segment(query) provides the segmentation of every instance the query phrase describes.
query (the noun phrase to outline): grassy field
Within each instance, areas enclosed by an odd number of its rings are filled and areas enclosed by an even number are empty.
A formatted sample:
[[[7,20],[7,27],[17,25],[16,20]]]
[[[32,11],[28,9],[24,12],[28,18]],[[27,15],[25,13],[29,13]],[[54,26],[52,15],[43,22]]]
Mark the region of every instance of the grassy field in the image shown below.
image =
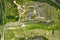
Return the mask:
[[[21,26],[16,26],[16,27],[8,27],[8,28],[3,28],[3,27],[6,27],[4,26],[0,28],[0,30],[4,31],[4,38],[5,40],[20,40],[20,38],[25,38],[26,39],[30,38],[31,37],[42,35],[49,39],[49,40],[60,40],[60,7],[53,3],[53,2],[51,2],[50,0],[49,1],[47,0],[43,2],[41,2],[45,4],[42,6],[47,10],[44,11],[45,12],[45,15],[47,19],[51,19],[51,20],[54,20],[54,22],[51,22],[51,23],[45,23],[45,22],[43,23],[43,22],[40,22],[40,18],[39,21],[37,23],[35,23],[31,21],[29,22],[27,21],[27,23],[25,25],[27,26],[22,28]],[[13,0],[5,0],[5,14],[4,14],[4,22],[5,24],[9,22],[12,22],[12,23],[16,21],[16,17],[18,14],[17,6],[16,5],[14,5]],[[21,1],[18,0],[17,2],[18,4],[24,4]],[[30,1],[27,1],[27,3],[30,3]],[[54,30],[54,33],[51,32]],[[38,2],[38,1],[34,1],[34,2]],[[0,10],[0,13],[1,13],[1,10]],[[0,15],[2,15],[2,14],[0,14]],[[50,17],[50,15],[52,16]],[[40,7],[38,8],[39,9]],[[0,8],[2,8],[0,7]],[[3,19],[1,18],[1,19]],[[24,19],[24,20],[26,20]],[[21,3],[20,3],[21,2]],[[2,17],[2,16],[1,16]],[[24,16],[25,17],[25,16]],[[22,39],[21,40],[22,40]]]
[[[8,29],[4,30],[4,35],[5,33],[4,38],[6,40],[20,40],[22,38],[28,39],[28,38],[36,36],[41,36],[41,35],[49,39],[50,40],[60,40],[60,33],[59,35],[60,31],[60,30],[55,30],[53,35],[52,30],[48,30],[40,29],[31,29],[31,30],[24,28],[17,28],[15,29]],[[58,32],[58,33],[57,34],[57,32]]]
[[[39,23],[35,23],[27,22],[29,23],[25,24],[27,26],[23,27],[19,26],[21,27],[16,26],[18,27],[9,27],[4,29],[4,39],[7,40],[20,40],[21,39],[22,40],[23,37],[23,40],[30,38],[31,37],[37,36],[41,36],[42,35],[50,40],[60,40],[60,33],[59,35],[60,31],[59,28],[60,30],[59,24],[48,24],[44,23],[46,24],[41,23],[37,22]],[[54,34],[53,32],[54,29]],[[24,38],[25,38],[26,39],[24,39]]]

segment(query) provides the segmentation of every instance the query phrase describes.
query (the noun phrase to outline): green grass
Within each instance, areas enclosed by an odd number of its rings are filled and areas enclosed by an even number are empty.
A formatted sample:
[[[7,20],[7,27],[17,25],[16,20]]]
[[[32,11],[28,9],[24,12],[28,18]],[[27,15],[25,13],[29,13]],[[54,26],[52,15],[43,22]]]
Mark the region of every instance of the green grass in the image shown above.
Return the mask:
[[[27,26],[23,28],[19,27],[19,30],[18,28],[17,30],[18,27],[15,29],[12,29],[4,30],[5,35],[4,33],[5,37],[5,40],[10,40],[14,38],[16,39],[14,40],[19,40],[21,38],[19,37],[28,38],[32,36],[39,36],[37,35],[41,32],[38,32],[40,29],[45,30],[59,30],[60,29],[59,25],[60,27],[60,21],[56,21],[58,22],[54,22],[53,24],[49,23],[49,24],[37,22],[38,23],[32,23],[34,22],[30,23],[32,22],[27,22],[26,25]],[[38,33],[35,33],[36,31],[37,30]],[[15,28],[15,27],[12,27],[14,28]],[[35,31],[32,31],[33,30]],[[42,32],[43,32],[43,31],[42,30]],[[45,32],[46,31],[44,31],[44,32]],[[45,36],[45,33],[44,34]],[[18,37],[17,38],[17,36],[18,36]]]
[[[48,30],[46,26],[46,25],[43,27],[39,25],[41,24],[28,24],[26,27],[22,28],[20,27],[19,29],[15,28],[17,29],[12,29],[4,30],[5,36],[5,40],[10,40],[14,38],[16,39],[14,40],[19,40],[21,37],[26,38],[37,36],[39,36],[39,32],[40,34],[42,32],[41,36],[42,34],[45,35],[45,38],[47,36],[44,34],[47,34],[45,32],[47,30]],[[49,28],[50,32],[52,30],[52,26],[50,30]],[[45,30],[44,32],[43,30],[44,30]],[[40,29],[40,27],[41,27],[41,28]],[[55,30],[56,32],[56,29]],[[51,35],[51,34],[50,33],[50,35]],[[42,29],[42,30],[41,30],[41,29]]]
[[[46,16],[47,18],[50,18],[48,17],[49,16],[49,14],[52,14],[52,20],[59,19],[53,23],[45,24],[45,23],[39,23],[39,22],[38,23],[31,23],[29,22],[27,23],[25,28],[14,29],[14,30],[4,30],[5,40],[11,40],[12,39],[15,38],[15,40],[19,40],[19,38],[17,37],[16,36],[20,36],[20,37],[22,36],[26,38],[28,38],[28,37],[35,36],[35,35],[38,35],[40,32],[39,33],[36,33],[33,31],[31,32],[31,30],[36,30],[36,29],[40,31],[40,29],[43,29],[43,30],[57,30],[60,29],[60,22],[58,20],[60,20],[60,19],[57,18],[60,18],[60,7],[53,3],[51,0],[48,1],[48,0],[44,0],[44,2],[41,3],[46,3],[44,5],[45,8],[47,9],[45,11],[46,11]],[[18,12],[17,12],[17,8],[16,5],[13,4],[13,0],[6,0],[6,5],[5,5],[5,13],[7,14],[5,16],[9,16],[11,15],[14,16],[14,17],[17,16]],[[5,17],[5,22],[7,23],[7,22],[10,22],[10,21],[15,21],[15,18],[9,19],[9,18]],[[19,4],[21,3],[19,3],[20,1],[18,2]],[[30,2],[28,1],[28,2]],[[15,35],[17,35],[15,36]],[[35,1],[35,0],[34,1]],[[38,2],[38,1],[37,1]]]
[[[12,33],[14,32],[10,30],[9,32],[9,30],[4,32],[7,32],[3,35],[6,37],[3,38],[8,38],[4,40],[10,40],[10,39],[15,37],[14,33]],[[6,34],[7,34],[7,35],[6,36]]]
[[[50,23],[46,24],[48,23],[39,23],[41,22],[35,23],[27,23],[27,25],[26,29],[31,30],[36,29],[40,29],[51,30],[56,30],[60,29],[59,25],[60,27],[60,22],[58,21],[59,22]]]

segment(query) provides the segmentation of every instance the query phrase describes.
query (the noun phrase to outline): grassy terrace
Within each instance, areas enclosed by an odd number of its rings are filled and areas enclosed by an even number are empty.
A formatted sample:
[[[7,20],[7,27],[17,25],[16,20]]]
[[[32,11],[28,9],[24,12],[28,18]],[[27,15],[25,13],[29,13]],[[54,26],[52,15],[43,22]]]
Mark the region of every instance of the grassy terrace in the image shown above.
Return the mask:
[[[21,38],[24,38],[27,39],[31,37],[38,36],[42,35],[48,38],[49,40],[53,40],[54,39],[54,40],[57,40],[58,39],[59,40],[60,39],[60,34],[59,34],[60,32],[59,32],[60,30],[58,30],[58,27],[55,27],[55,25],[53,26],[52,25],[48,27],[48,26],[45,25],[41,25],[37,23],[36,24],[27,24],[26,27],[23,27],[23,28],[22,27],[9,27],[9,28],[4,29],[4,38],[5,40],[20,40],[20,39],[22,40]],[[53,30],[52,29],[55,29],[54,31],[54,33],[52,33]],[[48,29],[50,29],[48,30]],[[57,30],[56,29],[57,29]],[[57,30],[58,30],[58,31]],[[57,32],[58,32],[58,33]],[[23,39],[24,40],[24,39]]]
[[[60,22],[51,24],[48,24],[44,23],[44,24],[39,22],[35,23],[28,22],[25,27],[19,27],[21,26],[13,27],[9,27],[4,29],[4,39],[7,40],[23,40],[27,39],[31,37],[37,36],[41,36],[42,35],[50,40],[54,40],[52,39],[56,40],[60,40],[60,33],[59,35],[60,31],[59,33],[60,29],[59,31],[60,27],[58,26],[60,26]],[[54,34],[53,32],[54,29]],[[58,33],[57,34],[57,32],[58,32]]]
[[[60,7],[52,2],[51,0],[48,1],[48,0],[43,0],[43,1],[36,1],[36,0],[32,0],[36,2],[41,2],[45,4],[43,5],[47,9],[45,11],[46,12],[46,16],[49,19],[49,14],[51,14],[52,15],[52,20],[54,20],[54,22],[53,23],[48,23],[48,24],[47,23],[41,23],[41,22],[33,23],[33,22],[29,22],[27,21],[26,26],[22,28],[20,26],[16,26],[16,27],[8,27],[8,28],[6,28],[5,29],[1,27],[0,30],[2,30],[2,31],[4,30],[4,38],[5,40],[24,40],[24,39],[20,39],[20,37],[24,37],[25,39],[28,39],[29,37],[39,36],[39,35],[42,35],[48,38],[49,40],[60,40]],[[5,14],[4,14],[4,20],[3,20],[5,24],[9,22],[12,22],[13,23],[13,22],[16,22],[16,17],[18,14],[17,8],[16,5],[13,4],[13,0],[5,0],[6,3],[5,3]],[[17,3],[21,4],[19,2],[23,3],[21,1],[18,0]],[[54,30],[54,33],[51,32]],[[29,1],[26,2],[29,3]],[[0,15],[3,15],[2,13]],[[2,18],[0,18],[1,20]],[[1,10],[0,11],[1,12]],[[0,7],[1,8],[1,7]],[[2,16],[1,16],[2,17]],[[4,26],[5,27],[5,26]],[[58,31],[57,31],[58,30]]]

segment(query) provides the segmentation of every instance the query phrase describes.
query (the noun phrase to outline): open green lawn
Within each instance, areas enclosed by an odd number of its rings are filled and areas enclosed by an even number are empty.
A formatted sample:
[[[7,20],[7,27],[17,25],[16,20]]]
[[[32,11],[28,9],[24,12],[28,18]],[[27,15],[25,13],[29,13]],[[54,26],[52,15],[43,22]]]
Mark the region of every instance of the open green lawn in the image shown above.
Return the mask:
[[[56,40],[59,40],[60,38],[60,33],[59,35],[60,31],[60,30],[57,31],[56,29],[53,35],[52,32],[52,30],[50,30],[38,29],[29,30],[25,28],[21,28],[17,29],[18,28],[14,29],[8,29],[4,31],[4,35],[5,33],[4,38],[6,40],[13,40],[11,39],[16,40],[18,40],[23,37],[23,38],[27,39],[31,37],[37,36],[41,36],[42,35],[46,37],[50,40],[54,40],[52,39]],[[57,34],[57,32],[58,32],[58,33]]]
[[[60,38],[59,34],[58,33],[60,33],[60,32],[59,32],[60,31],[59,29],[60,29],[59,24],[60,24],[60,22],[57,23],[57,22],[52,24],[40,23],[41,22],[33,23],[33,22],[31,23],[31,22],[26,23],[26,27],[8,27],[8,28],[4,29],[4,38],[5,40],[19,40],[22,37],[26,39],[30,37],[39,36],[39,35],[42,35],[48,38],[49,40],[53,40],[54,39],[54,40],[57,40],[58,39],[59,40]],[[52,33],[52,30],[55,30],[54,34]],[[59,30],[59,31],[56,30]],[[57,32],[58,32],[58,33]],[[56,38],[56,39],[55,39]]]
[[[23,37],[26,38],[26,39],[30,37],[33,37],[33,36],[39,36],[39,35],[42,35],[48,38],[49,40],[60,40],[60,34],[57,34],[60,33],[59,31],[60,31],[60,7],[55,4],[52,2],[50,0],[48,1],[48,0],[44,1],[44,2],[41,2],[45,4],[43,6],[46,10],[44,11],[46,15],[45,14],[46,18],[50,19],[49,15],[51,14],[52,16],[51,20],[55,20],[55,22],[47,24],[47,23],[40,23],[40,22],[37,22],[37,23],[31,23],[29,22],[26,24],[26,27],[21,28],[21,27],[11,27],[11,29],[7,28],[6,29],[3,29],[1,26],[0,30],[2,30],[3,31],[4,30],[4,38],[5,40],[19,40],[20,37]],[[5,3],[5,14],[4,14],[4,21],[6,23],[14,21],[13,22],[17,20],[15,20],[17,15],[18,15],[18,11],[16,5],[13,4],[13,0],[6,0],[5,2],[7,3]],[[56,31],[56,30],[59,30],[58,33],[57,32],[55,32],[55,34],[53,36],[51,30],[55,30]],[[35,1],[35,2],[38,2],[38,1]],[[19,0],[18,2],[20,2]],[[56,19],[58,19],[56,20]],[[1,7],[0,7],[1,8]],[[2,16],[1,16],[2,17]],[[40,20],[39,21],[40,21]],[[5,27],[5,26],[4,26]],[[2,30],[3,29],[3,30]]]

